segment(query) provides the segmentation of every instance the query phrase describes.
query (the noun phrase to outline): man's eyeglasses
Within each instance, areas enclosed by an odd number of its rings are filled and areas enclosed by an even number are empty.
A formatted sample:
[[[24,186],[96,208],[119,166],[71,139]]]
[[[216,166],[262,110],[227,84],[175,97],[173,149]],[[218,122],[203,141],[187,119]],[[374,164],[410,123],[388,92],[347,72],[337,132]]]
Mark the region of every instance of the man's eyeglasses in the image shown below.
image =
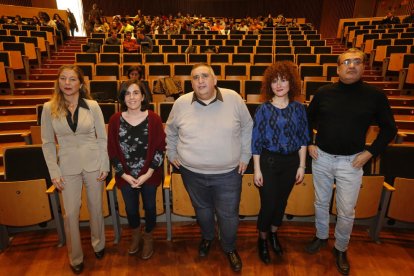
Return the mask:
[[[356,65],[360,65],[364,62],[363,61],[362,59],[346,59],[340,64],[342,64],[346,66],[351,66],[349,65],[354,64],[356,67]]]

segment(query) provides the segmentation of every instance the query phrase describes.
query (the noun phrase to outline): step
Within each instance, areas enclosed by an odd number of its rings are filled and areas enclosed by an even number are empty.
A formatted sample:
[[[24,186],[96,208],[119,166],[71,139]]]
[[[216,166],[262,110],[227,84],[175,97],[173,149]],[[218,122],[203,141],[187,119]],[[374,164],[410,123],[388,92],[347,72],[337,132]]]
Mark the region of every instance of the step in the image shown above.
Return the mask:
[[[367,83],[382,89],[398,89],[399,84],[398,82],[382,81],[367,81]]]
[[[414,107],[414,97],[401,96],[399,97],[388,97],[388,100],[391,106],[401,106]]]
[[[2,131],[7,130],[29,129],[30,129],[30,125],[31,126],[37,125],[37,120],[36,118],[34,119],[18,120],[14,120],[0,121],[0,128]],[[0,119],[4,117],[5,116],[0,116]],[[24,115],[27,116],[29,115]]]
[[[51,56],[51,59],[50,59],[44,62],[47,63],[59,61],[62,61],[75,60],[75,53],[67,53],[69,54],[73,54],[69,56]]]
[[[34,81],[28,80],[30,81],[24,80],[22,81],[15,81],[15,88],[17,89],[36,88],[54,88],[55,82],[50,80],[44,80]]]
[[[30,130],[28,129],[26,130],[4,130],[0,131],[0,143],[9,143],[20,142],[24,142],[24,138],[23,138],[22,134],[26,133]]]
[[[16,106],[29,105],[31,106],[39,104],[43,104],[48,101],[50,100],[51,96],[43,95],[17,95],[13,96],[7,95],[0,95],[0,106]]]
[[[401,95],[401,91],[398,89],[383,89],[384,93],[388,96],[386,97],[391,96],[399,96]]]
[[[57,74],[32,74],[34,73],[30,74],[29,79],[32,80],[56,80],[57,76]]]
[[[12,115],[23,115],[23,114],[27,115],[31,115],[36,114],[36,106],[1,106],[0,109],[0,116],[5,115],[3,116]]]
[[[369,82],[376,82],[383,81],[383,77],[382,76],[374,75],[363,75],[362,78],[364,81]]]
[[[58,69],[63,65],[68,64],[72,64],[75,62],[70,63],[66,62],[67,63],[55,64],[44,64],[43,63],[42,68],[49,69]]]
[[[55,53],[54,53],[50,56],[53,57],[73,57],[75,56],[74,53],[68,52],[57,52]]]
[[[15,89],[13,93],[15,95],[40,95],[51,96],[54,92],[54,88],[32,88],[28,87],[30,88],[25,88]]]
[[[54,65],[58,64],[56,65],[73,64],[75,61],[75,57],[71,57],[73,58],[67,59],[50,60],[49,60],[43,63],[43,66],[47,67],[49,65]]]
[[[408,106],[391,106],[392,111],[394,115],[414,115],[414,107]]]
[[[55,75],[55,79],[56,79],[58,72],[58,70],[56,69],[36,68],[38,69],[34,69],[30,70],[31,74],[46,74]]]

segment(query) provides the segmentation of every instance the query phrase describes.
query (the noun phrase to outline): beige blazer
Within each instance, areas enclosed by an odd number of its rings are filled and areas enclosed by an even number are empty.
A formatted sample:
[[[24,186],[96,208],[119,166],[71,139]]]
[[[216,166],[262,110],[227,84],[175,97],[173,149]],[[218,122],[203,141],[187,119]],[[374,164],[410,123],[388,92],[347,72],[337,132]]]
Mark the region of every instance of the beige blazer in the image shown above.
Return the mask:
[[[109,171],[109,160],[107,152],[107,135],[104,120],[101,109],[96,101],[84,99],[89,108],[89,110],[79,106],[78,122],[77,129],[73,132],[68,123],[66,117],[58,118],[51,118],[51,102],[44,103],[41,120],[41,132],[43,153],[48,167],[51,178],[58,178],[64,175],[72,175],[81,173],[83,169],[88,172],[97,171]],[[58,153],[56,149],[55,134],[59,145]]]

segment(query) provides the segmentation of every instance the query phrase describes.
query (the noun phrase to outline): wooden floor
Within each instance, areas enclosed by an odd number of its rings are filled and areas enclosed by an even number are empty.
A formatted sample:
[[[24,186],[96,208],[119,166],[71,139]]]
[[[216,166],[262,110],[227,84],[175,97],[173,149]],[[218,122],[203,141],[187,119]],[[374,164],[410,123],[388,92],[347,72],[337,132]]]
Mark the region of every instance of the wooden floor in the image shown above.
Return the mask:
[[[312,223],[287,222],[280,230],[280,240],[285,250],[284,256],[278,258],[272,253],[272,261],[271,265],[265,265],[259,261],[256,248],[257,235],[254,222],[241,222],[237,243],[239,253],[243,261],[243,268],[241,273],[232,273],[226,258],[220,249],[219,243],[215,241],[208,257],[204,258],[197,257],[197,248],[199,240],[199,231],[196,223],[188,222],[173,225],[173,242],[165,241],[165,224],[159,224],[154,234],[155,238],[155,252],[152,258],[146,261],[140,259],[139,255],[129,256],[127,250],[130,239],[130,232],[125,225],[120,244],[116,245],[112,244],[113,236],[111,227],[107,226],[106,232],[107,242],[105,257],[100,261],[95,258],[90,243],[88,228],[82,228],[82,240],[85,257],[85,269],[83,275],[196,275],[340,275],[336,269],[332,253],[333,239],[329,239],[329,247],[314,255],[309,255],[302,249],[311,238],[314,232]],[[414,230],[386,229],[381,233],[382,243],[377,245],[368,238],[366,227],[355,225],[348,254],[351,265],[351,275],[414,275]],[[57,234],[52,230],[15,233],[10,247],[0,254],[0,275],[72,275],[68,261],[66,247],[57,248]]]

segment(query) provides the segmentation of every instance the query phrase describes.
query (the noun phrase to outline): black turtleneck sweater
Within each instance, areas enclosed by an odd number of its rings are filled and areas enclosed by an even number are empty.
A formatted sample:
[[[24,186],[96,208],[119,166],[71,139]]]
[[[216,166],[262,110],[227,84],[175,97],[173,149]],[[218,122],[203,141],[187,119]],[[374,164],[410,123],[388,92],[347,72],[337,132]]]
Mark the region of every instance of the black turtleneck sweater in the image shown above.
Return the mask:
[[[392,112],[385,94],[378,88],[367,84],[361,81],[351,84],[345,84],[341,82],[322,86],[315,95],[308,108],[308,120],[311,133],[313,128],[317,130],[316,145],[322,150],[330,154],[337,155],[351,155],[362,151],[365,149],[375,156],[385,149],[388,144],[394,137],[397,131]],[[365,141],[367,130],[371,124],[376,124],[380,127],[380,131],[374,142],[369,146],[365,146]]]

